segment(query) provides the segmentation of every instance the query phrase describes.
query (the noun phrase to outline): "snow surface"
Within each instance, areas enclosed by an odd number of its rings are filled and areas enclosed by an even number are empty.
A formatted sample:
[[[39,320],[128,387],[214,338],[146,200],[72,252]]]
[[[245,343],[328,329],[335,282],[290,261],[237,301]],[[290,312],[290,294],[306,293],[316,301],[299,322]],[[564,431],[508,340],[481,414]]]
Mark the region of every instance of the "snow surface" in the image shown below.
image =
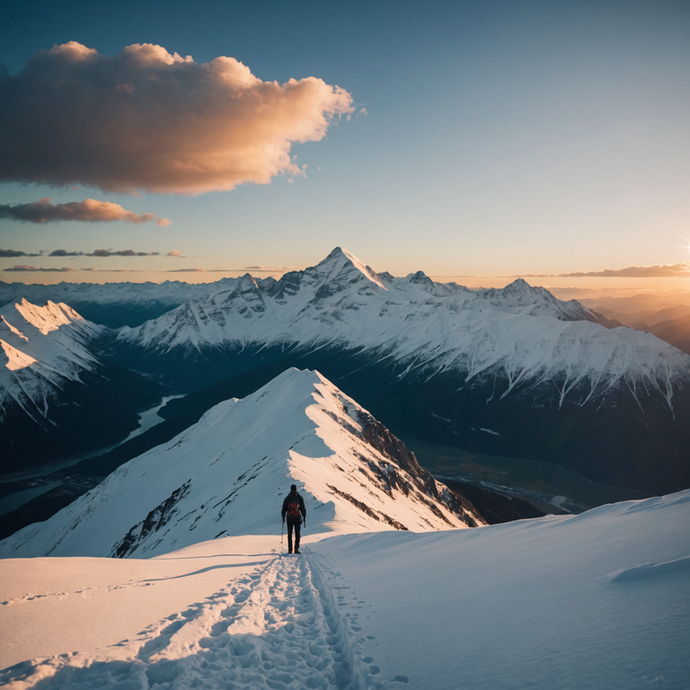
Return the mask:
[[[224,537],[151,559],[51,558],[0,560],[0,683],[13,690],[50,687],[79,688],[351,688],[475,689],[480,690],[686,689],[690,684],[690,542],[686,536],[690,517],[690,490],[660,498],[604,506],[580,515],[542,518],[473,529],[430,533],[376,532],[328,537],[328,533],[310,534],[300,556],[287,555],[278,535]]]
[[[280,281],[254,279],[248,274],[137,328],[123,327],[118,337],[121,342],[163,353],[179,348],[187,351],[227,347],[270,346],[316,348],[331,346],[357,350],[372,357],[407,364],[405,374],[416,372],[426,376],[451,371],[464,382],[497,372],[509,381],[503,397],[518,387],[533,388],[544,383],[556,386],[560,405],[568,395],[581,405],[601,398],[620,385],[636,398],[654,391],[663,398],[672,414],[674,391],[690,383],[690,356],[647,333],[625,328],[608,329],[596,323],[596,315],[575,301],[561,302],[543,288],[532,288],[521,278],[504,288],[473,292],[455,284],[436,284],[421,272],[398,278],[374,271],[338,247],[324,261],[303,271],[284,274]]]
[[[308,525],[316,531],[347,532],[403,528],[417,531],[468,527],[485,523],[473,510],[454,512],[440,500],[448,491],[425,473],[422,481],[401,467],[383,450],[378,449],[367,440],[367,426],[375,421],[368,413],[317,372],[290,369],[242,400],[232,399],[212,407],[199,422],[172,439],[121,466],[96,487],[45,522],[29,525],[0,543],[0,557],[73,556],[154,556],[224,535],[273,534],[280,525],[279,507],[293,480],[298,485],[309,505]]]
[[[22,298],[19,302],[6,304],[0,311],[0,423],[4,416],[4,410],[10,403],[15,402],[30,415],[37,413],[47,416],[50,399],[66,380],[79,381],[82,372],[96,370],[99,362],[86,348],[89,341],[101,335],[105,329],[84,319],[66,304],[56,304],[49,301],[41,308]]]

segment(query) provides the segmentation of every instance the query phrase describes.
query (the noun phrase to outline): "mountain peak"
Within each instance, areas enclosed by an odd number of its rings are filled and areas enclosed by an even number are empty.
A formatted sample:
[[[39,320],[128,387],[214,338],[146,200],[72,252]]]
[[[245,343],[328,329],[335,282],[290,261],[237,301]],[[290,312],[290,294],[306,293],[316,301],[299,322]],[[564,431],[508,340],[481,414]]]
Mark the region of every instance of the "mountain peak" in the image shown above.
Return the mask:
[[[562,302],[544,287],[532,286],[523,279],[519,278],[501,289],[486,289],[480,295],[494,306],[499,308],[522,309],[526,313],[536,316],[542,314],[555,314],[560,320],[569,321],[597,321],[590,310],[573,300],[569,302]]]
[[[344,272],[351,274],[356,271],[354,277],[358,277],[357,272],[370,281],[386,291],[386,289],[378,274],[352,254],[338,246],[331,251],[327,257],[313,268],[322,271],[327,269],[329,282],[331,279]]]

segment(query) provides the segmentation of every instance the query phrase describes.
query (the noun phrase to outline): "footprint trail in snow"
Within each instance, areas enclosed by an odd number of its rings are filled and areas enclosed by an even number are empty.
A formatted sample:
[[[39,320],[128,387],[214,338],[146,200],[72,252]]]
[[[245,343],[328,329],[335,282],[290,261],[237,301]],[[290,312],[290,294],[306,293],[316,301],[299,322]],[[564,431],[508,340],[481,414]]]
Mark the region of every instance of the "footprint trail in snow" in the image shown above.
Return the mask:
[[[50,659],[25,662],[0,672],[0,683],[9,683],[9,688],[68,687],[76,690],[97,687],[173,690],[192,688],[249,688],[279,690],[291,688],[357,690],[403,687],[407,678],[398,677],[389,683],[377,677],[379,671],[370,658],[361,658],[362,639],[355,616],[341,616],[344,597],[330,583],[313,555],[302,554],[298,556],[277,556],[248,576],[229,583],[226,589],[144,631],[146,640],[131,659],[94,661],[77,654]],[[117,646],[132,645],[126,641]]]

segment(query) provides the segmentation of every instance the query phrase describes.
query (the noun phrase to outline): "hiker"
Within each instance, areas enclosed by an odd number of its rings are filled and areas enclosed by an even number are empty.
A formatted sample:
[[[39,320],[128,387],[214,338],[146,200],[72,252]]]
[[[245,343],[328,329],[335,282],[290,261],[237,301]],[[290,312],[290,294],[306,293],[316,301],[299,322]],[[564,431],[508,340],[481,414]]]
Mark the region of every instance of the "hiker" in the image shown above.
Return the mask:
[[[303,517],[306,528],[306,510],[302,496],[297,491],[296,485],[292,484],[290,488],[290,492],[286,497],[283,502],[281,514],[284,525],[287,517],[288,543],[288,553],[293,553],[292,542],[293,527],[295,532],[295,541],[294,554],[300,553],[299,549],[300,539],[300,530]]]

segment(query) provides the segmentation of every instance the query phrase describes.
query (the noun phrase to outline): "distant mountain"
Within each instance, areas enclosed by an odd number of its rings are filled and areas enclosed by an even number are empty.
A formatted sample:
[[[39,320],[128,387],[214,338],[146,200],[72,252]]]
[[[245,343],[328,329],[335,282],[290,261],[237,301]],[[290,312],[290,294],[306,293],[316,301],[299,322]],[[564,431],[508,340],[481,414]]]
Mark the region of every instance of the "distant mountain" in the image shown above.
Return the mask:
[[[645,329],[652,334],[688,354],[690,354],[690,314],[679,318],[671,319],[655,323]]]
[[[33,303],[42,305],[49,301],[66,303],[85,318],[111,328],[118,328],[125,325],[136,326],[146,321],[157,317],[190,300],[200,298],[220,285],[231,283],[238,279],[223,279],[211,285],[203,284],[193,284],[176,281],[165,281],[161,283],[111,283],[101,284],[61,282],[55,285],[13,283],[9,284],[0,281],[0,307],[9,303],[25,299]]]
[[[2,456],[1,473],[29,465],[40,464],[118,440],[137,425],[136,409],[160,395],[160,387],[150,383],[138,375],[102,361],[94,354],[93,345],[107,335],[108,329],[85,320],[67,305],[49,302],[42,308],[23,300],[5,305],[0,311],[0,447]]]
[[[603,296],[599,293],[592,296],[593,291],[589,291],[580,298],[580,302],[590,308],[606,314],[605,310],[624,317],[640,318],[667,309],[671,309],[681,306],[690,306],[690,290],[674,290],[672,291],[659,291],[655,293],[644,293],[623,297]]]
[[[291,483],[296,483],[306,502],[308,531],[364,532],[386,530],[428,531],[485,524],[469,502],[463,501],[421,469],[404,445],[366,411],[318,373],[290,369],[245,399],[230,399],[209,410],[200,421],[170,441],[121,466],[100,485],[45,522],[28,526],[0,543],[0,557],[79,556],[149,557],[222,536],[249,534],[276,534],[280,527],[280,508]]]
[[[489,454],[529,457],[557,463],[598,482],[648,491],[669,491],[690,485],[690,357],[649,334],[625,328],[604,329],[597,315],[576,301],[563,302],[520,279],[505,288],[474,292],[458,285],[436,283],[420,272],[400,278],[375,271],[338,247],[324,261],[303,271],[287,273],[279,280],[258,280],[246,275],[137,328],[122,328],[117,341],[117,361],[196,390],[244,372],[256,370],[258,384],[267,380],[261,372],[288,365],[319,369],[396,431],[434,442]]]
[[[662,309],[638,312],[628,314],[615,312],[603,307],[601,309],[602,314],[611,319],[615,320],[628,327],[648,332],[690,355],[690,305],[679,304],[675,306]]]

